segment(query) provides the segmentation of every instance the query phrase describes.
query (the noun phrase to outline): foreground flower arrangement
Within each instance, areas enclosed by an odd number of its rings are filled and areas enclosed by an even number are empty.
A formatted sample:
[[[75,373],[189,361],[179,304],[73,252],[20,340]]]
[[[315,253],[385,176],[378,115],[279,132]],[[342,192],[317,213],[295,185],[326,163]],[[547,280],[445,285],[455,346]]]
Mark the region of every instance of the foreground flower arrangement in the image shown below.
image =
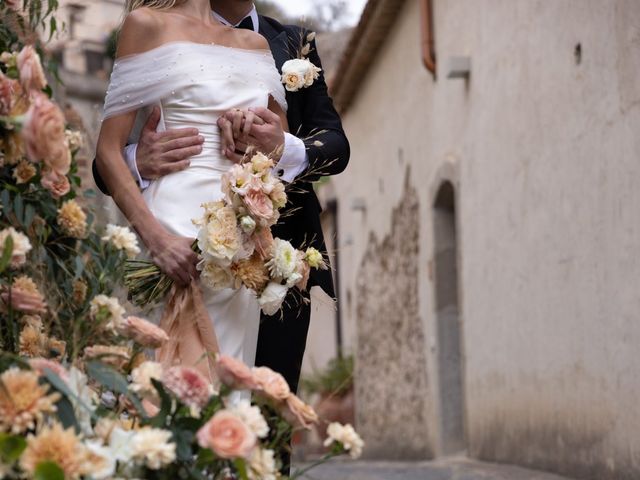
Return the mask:
[[[222,176],[222,189],[224,196],[222,200],[203,204],[204,216],[193,220],[199,231],[194,247],[200,257],[199,269],[203,283],[213,290],[245,287],[256,293],[262,311],[268,315],[274,315],[279,311],[290,289],[306,290],[311,269],[328,269],[327,262],[316,248],[309,248],[304,251],[294,248],[290,242],[272,236],[271,227],[276,224],[287,200],[284,184],[270,173],[275,164],[272,159],[261,153],[256,153],[240,165],[236,164]],[[128,262],[125,279],[130,295],[136,304],[144,306],[164,297],[174,282],[151,262],[132,260]]]
[[[94,316],[102,316],[120,345],[89,346],[75,366],[40,357],[21,357],[3,354],[0,361],[0,474],[7,479],[31,478],[106,479],[112,478],[199,479],[234,478],[249,480],[274,480],[281,477],[279,456],[295,429],[309,428],[320,421],[313,409],[292,393],[281,375],[265,367],[251,369],[239,361],[222,355],[215,359],[215,370],[219,383],[214,386],[194,368],[179,366],[167,368],[144,357],[142,349],[161,345],[169,339],[160,328],[138,317],[125,318],[115,300],[100,298]],[[347,453],[357,459],[364,445],[351,426],[331,424],[326,445],[331,449],[322,461]],[[289,478],[298,478],[305,471],[299,471]]]
[[[77,157],[82,146],[83,133],[68,126],[63,111],[50,97],[50,90],[39,52],[43,51],[35,30],[44,23],[55,7],[56,1],[50,2],[48,10],[43,10],[40,2],[0,2],[0,10],[3,20],[0,30],[0,348],[7,353],[36,355],[48,358],[77,358],[88,344],[105,340],[100,323],[87,322],[92,298],[100,294],[110,295],[122,275],[125,259],[138,252],[137,241],[112,226],[102,233],[79,190],[81,185]],[[33,43],[24,45],[24,38]],[[55,22],[48,23],[55,30]]]

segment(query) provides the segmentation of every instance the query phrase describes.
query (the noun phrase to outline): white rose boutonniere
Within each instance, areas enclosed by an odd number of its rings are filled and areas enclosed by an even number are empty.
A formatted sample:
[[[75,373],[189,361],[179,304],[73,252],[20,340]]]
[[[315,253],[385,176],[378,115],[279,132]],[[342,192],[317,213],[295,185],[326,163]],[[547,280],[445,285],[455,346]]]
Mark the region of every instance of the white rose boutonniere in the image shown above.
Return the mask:
[[[296,92],[303,88],[310,87],[319,77],[321,70],[305,57],[311,52],[311,46],[310,42],[315,38],[315,32],[310,32],[306,38],[306,42],[299,51],[298,58],[290,60],[284,63],[282,69],[282,82],[285,86],[286,90],[292,92]]]

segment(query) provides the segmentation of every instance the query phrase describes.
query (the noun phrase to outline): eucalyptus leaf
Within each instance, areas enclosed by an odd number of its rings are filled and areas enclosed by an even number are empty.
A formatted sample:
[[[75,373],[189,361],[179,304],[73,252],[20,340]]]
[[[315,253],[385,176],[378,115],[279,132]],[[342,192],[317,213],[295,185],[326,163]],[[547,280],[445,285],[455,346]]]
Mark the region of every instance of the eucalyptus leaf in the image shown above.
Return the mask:
[[[31,225],[35,216],[36,211],[32,204],[27,204],[26,209],[25,207],[24,221],[23,225],[28,229]]]
[[[25,438],[21,436],[2,433],[0,436],[0,456],[4,464],[11,464],[18,460],[27,445]]]
[[[73,427],[77,434],[81,432],[80,427],[76,418],[73,406],[71,402],[67,396],[63,396],[56,404],[57,412],[57,416],[60,421],[65,429],[68,428]]]
[[[65,480],[65,476],[63,470],[54,462],[49,461],[45,461],[38,464],[36,468],[33,476],[34,480]]]
[[[239,459],[237,459],[233,461],[233,462],[238,474],[239,479],[242,480],[248,480],[247,468],[245,460]]]
[[[145,418],[145,411],[138,397],[131,392],[128,388],[128,383],[125,377],[114,369],[98,361],[91,361],[86,366],[87,374],[109,390],[126,396],[133,404],[136,409],[143,418]]]
[[[162,383],[156,379],[150,379],[159,396],[161,401],[160,408],[159,412],[155,416],[150,419],[150,425],[154,427],[159,428],[166,426],[166,420],[171,411],[173,403],[172,399],[165,389]]]
[[[77,256],[75,259],[75,269],[74,280],[75,280],[81,277],[83,273],[84,269],[84,264],[81,257]]]
[[[6,269],[10,262],[12,257],[13,247],[13,240],[12,236],[7,236],[3,249],[2,255],[0,258],[0,274]]]
[[[15,198],[14,201],[14,211],[17,218],[20,223],[22,224],[24,219],[23,217],[24,213],[24,205],[22,196],[18,194]]]
[[[2,202],[3,210],[4,215],[8,215],[13,211],[12,207],[11,198],[9,191],[5,188],[8,185],[4,185],[3,188],[1,195],[0,193],[0,198]]]
[[[73,392],[72,392],[67,383],[62,380],[59,376],[49,369],[45,367],[43,374],[52,386],[61,393],[67,398],[74,401],[77,405],[89,412],[94,419],[97,420],[97,416],[96,416],[91,408],[79,397]],[[74,421],[75,419],[75,413],[74,415]]]

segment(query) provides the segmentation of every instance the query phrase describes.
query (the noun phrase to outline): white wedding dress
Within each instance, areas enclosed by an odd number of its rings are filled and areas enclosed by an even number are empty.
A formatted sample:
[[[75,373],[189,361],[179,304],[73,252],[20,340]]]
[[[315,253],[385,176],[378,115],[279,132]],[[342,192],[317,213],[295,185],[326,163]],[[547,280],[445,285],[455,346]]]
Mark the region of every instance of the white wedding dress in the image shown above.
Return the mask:
[[[105,102],[104,118],[155,105],[161,106],[160,130],[190,127],[196,127],[204,138],[203,151],[192,158],[188,169],[154,180],[142,195],[152,212],[169,231],[180,236],[195,238],[198,230],[191,221],[202,216],[201,204],[222,198],[221,177],[233,164],[221,154],[220,133],[216,123],[219,116],[232,108],[267,107],[270,95],[286,110],[285,93],[270,50],[247,50],[217,45],[181,41],[167,43],[150,51],[121,58],[115,63]],[[213,322],[221,352],[241,360],[250,366],[254,365],[259,324],[259,307],[255,296],[244,287],[238,290],[203,291],[208,313]]]

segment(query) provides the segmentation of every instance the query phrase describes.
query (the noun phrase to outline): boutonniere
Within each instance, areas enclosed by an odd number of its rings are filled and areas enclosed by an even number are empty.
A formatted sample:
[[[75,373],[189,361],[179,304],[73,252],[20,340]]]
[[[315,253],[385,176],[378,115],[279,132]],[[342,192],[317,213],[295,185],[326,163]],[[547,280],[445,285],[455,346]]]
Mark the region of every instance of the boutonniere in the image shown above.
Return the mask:
[[[322,70],[316,66],[306,58],[311,51],[311,43],[316,36],[315,32],[310,32],[306,37],[306,41],[300,49],[297,58],[289,60],[282,65],[282,82],[285,86],[286,90],[292,92],[296,92],[303,88],[311,87],[319,75]]]

